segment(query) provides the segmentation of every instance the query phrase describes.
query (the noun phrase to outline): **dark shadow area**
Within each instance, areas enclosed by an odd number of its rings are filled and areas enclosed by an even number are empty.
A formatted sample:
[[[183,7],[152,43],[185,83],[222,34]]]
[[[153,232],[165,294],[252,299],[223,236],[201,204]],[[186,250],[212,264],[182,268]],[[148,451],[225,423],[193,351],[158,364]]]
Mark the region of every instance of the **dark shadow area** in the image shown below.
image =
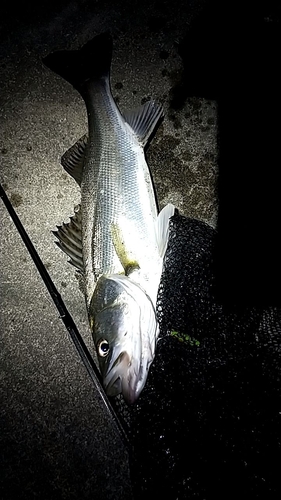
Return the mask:
[[[275,2],[265,2],[257,4],[253,2],[231,2],[209,1],[202,13],[191,26],[179,48],[184,64],[184,80],[175,91],[172,103],[176,109],[181,107],[185,99],[193,95],[217,100],[218,106],[219,160],[219,200],[218,239],[215,252],[217,291],[220,298],[230,303],[269,305],[280,305],[281,299],[279,288],[281,277],[281,247],[279,234],[280,220],[279,184],[280,166],[280,152],[279,143],[281,106],[279,97],[281,82],[279,67],[281,39],[280,18],[280,5]]]
[[[198,96],[216,100],[218,104],[219,124],[219,210],[218,233],[201,222],[177,216],[172,222],[170,239],[158,299],[158,311],[161,333],[156,356],[146,387],[137,404],[131,410],[131,438],[134,451],[131,458],[131,468],[135,499],[149,493],[179,500],[189,499],[234,498],[274,499],[280,496],[279,470],[277,464],[280,458],[280,425],[279,421],[280,389],[281,320],[279,287],[281,276],[279,229],[280,223],[279,180],[280,80],[279,72],[280,46],[280,9],[271,2],[258,6],[250,2],[226,3],[210,1],[189,29],[178,49],[184,64],[183,80],[173,90],[171,105],[175,110],[181,109],[188,98]]]
[[[172,500],[226,498],[276,499],[280,496],[279,462],[280,456],[280,378],[281,320],[280,309],[271,307],[265,308],[227,306],[216,299],[213,255],[216,242],[216,233],[211,227],[201,222],[178,216],[173,218],[171,233],[158,299],[158,310],[161,332],[156,355],[147,384],[138,402],[131,409],[131,442],[134,452],[131,457],[131,475],[136,499],[155,494]],[[167,335],[172,329],[173,335]]]

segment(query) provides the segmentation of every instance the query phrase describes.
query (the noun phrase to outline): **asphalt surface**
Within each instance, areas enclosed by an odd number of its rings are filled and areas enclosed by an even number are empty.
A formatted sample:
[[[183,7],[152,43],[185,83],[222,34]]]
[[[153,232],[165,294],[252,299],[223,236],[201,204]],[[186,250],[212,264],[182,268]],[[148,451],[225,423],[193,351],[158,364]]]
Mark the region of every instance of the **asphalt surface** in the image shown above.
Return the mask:
[[[91,352],[93,347],[88,328],[83,294],[73,268],[55,245],[51,231],[63,221],[67,221],[79,199],[79,188],[60,166],[60,156],[88,129],[84,102],[71,86],[45,68],[40,60],[53,50],[78,48],[97,34],[110,29],[114,39],[112,71],[112,88],[121,110],[136,106],[151,97],[163,103],[166,115],[147,153],[161,207],[171,200],[184,212],[199,217],[215,225],[216,203],[214,196],[216,173],[216,103],[207,100],[191,101],[177,113],[170,106],[172,88],[182,79],[182,61],[178,53],[178,46],[193,10],[184,6],[175,10],[168,2],[152,5],[145,1],[140,8],[130,2],[79,2],[57,2],[44,7],[31,3],[17,10],[7,3],[3,7],[1,38],[1,183]],[[70,498],[131,499],[128,454],[111,415],[107,413],[99,396],[78,356],[55,307],[5,207],[1,201],[1,400],[2,498]]]
[[[87,129],[86,111],[82,99],[69,84],[46,69],[41,59],[54,50],[78,48],[99,33],[110,29],[114,42],[112,69],[112,90],[121,110],[135,107],[152,97],[164,105],[165,116],[147,152],[160,208],[168,202],[174,203],[184,215],[201,220],[216,228],[218,216],[217,183],[217,93],[191,90],[188,96],[181,94],[187,79],[187,61],[180,52],[185,46],[186,37],[206,2],[162,2],[61,1],[44,6],[29,2],[16,11],[12,4],[4,3],[0,36],[1,70],[0,139],[1,183],[63,299],[89,349],[93,353],[81,284],[65,255],[56,248],[51,231],[73,214],[73,208],[79,201],[79,188],[60,166],[60,157]],[[2,499],[7,500],[11,498],[69,499],[73,498],[132,499],[127,451],[112,417],[106,410],[78,355],[41,279],[5,207],[1,201],[1,411]],[[202,68],[200,56],[192,67]],[[208,54],[209,63],[216,54]]]

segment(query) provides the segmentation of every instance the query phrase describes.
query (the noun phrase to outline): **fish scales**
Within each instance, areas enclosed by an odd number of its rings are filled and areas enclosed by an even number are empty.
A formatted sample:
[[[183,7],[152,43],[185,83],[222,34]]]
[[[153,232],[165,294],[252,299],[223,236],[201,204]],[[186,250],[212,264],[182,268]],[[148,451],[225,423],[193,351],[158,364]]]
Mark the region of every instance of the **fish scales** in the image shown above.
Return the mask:
[[[90,132],[88,153],[84,166],[83,178],[81,188],[82,223],[84,256],[87,288],[87,301],[91,298],[97,279],[102,275],[107,275],[119,273],[124,271],[117,255],[112,237],[112,229],[114,225],[120,228],[122,233],[131,226],[132,236],[126,238],[126,250],[144,271],[141,282],[148,279],[148,272],[155,273],[155,268],[160,272],[160,258],[155,239],[155,226],[158,214],[150,175],[143,151],[130,126],[125,124],[124,120],[113,99],[105,81],[103,85],[95,85],[93,96],[87,106],[90,119],[89,128]],[[154,289],[153,296],[158,292]]]
[[[157,338],[159,330],[155,309],[164,256],[169,230],[169,218],[174,214],[174,206],[168,205],[158,214],[155,195],[149,170],[145,160],[144,148],[163,113],[162,107],[150,101],[135,110],[121,113],[112,96],[109,76],[112,48],[112,38],[106,33],[96,37],[78,51],[62,51],[49,55],[44,61],[47,66],[71,83],[81,94],[86,104],[88,117],[88,136],[83,136],[62,156],[62,165],[81,187],[81,208],[76,209],[70,223],[59,226],[56,235],[59,240],[58,246],[70,256],[70,262],[83,272],[85,283],[85,295],[89,321],[105,389],[109,397],[122,393],[127,403],[133,403],[139,396],[145,384],[150,366],[154,358]],[[73,223],[77,229],[73,240]]]

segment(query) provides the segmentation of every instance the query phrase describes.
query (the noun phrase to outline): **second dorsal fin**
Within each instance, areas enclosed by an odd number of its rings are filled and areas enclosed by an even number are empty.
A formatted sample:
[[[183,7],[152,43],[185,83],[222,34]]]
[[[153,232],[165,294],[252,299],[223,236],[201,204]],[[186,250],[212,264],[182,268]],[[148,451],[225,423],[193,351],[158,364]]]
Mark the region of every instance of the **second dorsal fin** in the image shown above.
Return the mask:
[[[86,149],[88,141],[87,135],[85,134],[72,146],[65,152],[61,159],[61,163],[67,173],[73,177],[77,183],[81,186],[83,170],[85,154]]]

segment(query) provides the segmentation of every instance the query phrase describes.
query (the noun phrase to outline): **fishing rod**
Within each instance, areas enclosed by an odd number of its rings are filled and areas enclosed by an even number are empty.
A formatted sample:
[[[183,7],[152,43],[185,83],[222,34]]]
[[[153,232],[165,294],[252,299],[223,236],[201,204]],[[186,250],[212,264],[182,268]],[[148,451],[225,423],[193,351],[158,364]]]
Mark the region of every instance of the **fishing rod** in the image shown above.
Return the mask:
[[[0,185],[0,195],[24,243],[38,270],[45,285],[49,292],[54,303],[57,308],[60,317],[64,323],[67,329],[79,355],[92,381],[97,389],[99,394],[103,401],[104,405],[116,424],[123,440],[124,444],[128,447],[129,443],[127,434],[117,415],[107,397],[101,383],[101,377],[98,369],[78,330],[59,293],[37,252],[22,224],[7,196],[1,184]]]

